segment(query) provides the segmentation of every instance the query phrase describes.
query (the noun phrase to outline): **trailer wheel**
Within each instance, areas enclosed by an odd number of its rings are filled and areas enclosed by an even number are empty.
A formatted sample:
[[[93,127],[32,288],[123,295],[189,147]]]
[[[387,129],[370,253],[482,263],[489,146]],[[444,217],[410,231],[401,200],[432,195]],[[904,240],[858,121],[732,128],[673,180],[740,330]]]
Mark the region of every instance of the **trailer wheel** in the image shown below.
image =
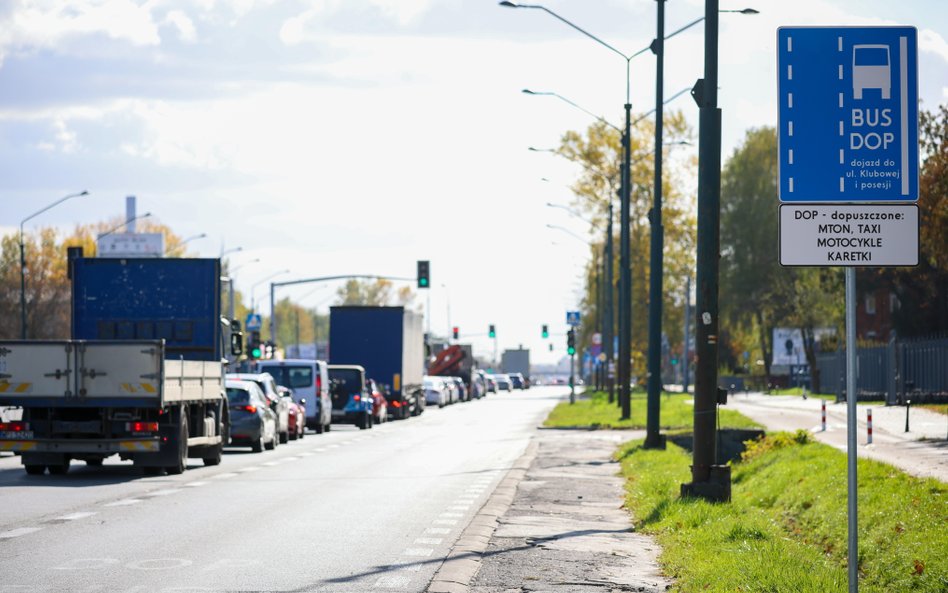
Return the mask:
[[[162,467],[154,466],[143,466],[142,468],[144,475],[149,476],[157,476],[162,474],[164,470]]]
[[[204,466],[215,466],[220,464],[222,460],[223,446],[223,441],[217,445],[210,447],[206,450],[208,454],[202,458]]]
[[[51,475],[64,475],[68,472],[70,465],[70,461],[71,461],[69,457],[65,457],[62,463],[50,465],[48,465],[48,470]]]
[[[46,470],[46,465],[30,465],[25,465],[24,468],[28,475],[43,475]]]
[[[180,407],[180,418],[179,433],[177,441],[177,460],[175,464],[167,467],[165,469],[169,475],[177,475],[182,473],[186,470],[188,449],[187,443],[189,431],[188,433],[187,411],[185,407]]]

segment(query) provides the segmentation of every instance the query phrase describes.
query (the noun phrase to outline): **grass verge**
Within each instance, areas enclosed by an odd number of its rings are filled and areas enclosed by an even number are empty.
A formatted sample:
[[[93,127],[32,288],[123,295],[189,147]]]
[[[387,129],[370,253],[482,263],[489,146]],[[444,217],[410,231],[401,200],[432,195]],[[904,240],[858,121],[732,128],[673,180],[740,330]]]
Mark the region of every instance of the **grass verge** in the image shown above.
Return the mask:
[[[846,454],[813,441],[805,432],[773,434],[751,449],[749,459],[733,466],[732,503],[718,504],[678,497],[680,484],[690,478],[691,455],[670,442],[666,451],[641,449],[642,441],[626,443],[617,454],[627,481],[627,504],[640,531],[655,535],[664,549],[660,558],[665,572],[676,579],[677,592],[812,593],[846,593],[847,583]],[[860,591],[867,593],[909,592],[946,593],[948,586],[948,486],[936,480],[914,478],[887,465],[869,460],[859,460]]]
[[[554,428],[586,427],[591,428],[632,429],[645,428],[646,416],[646,394],[642,392],[633,392],[631,403],[631,418],[627,420],[620,420],[621,410],[615,403],[608,403],[608,393],[592,391],[587,393],[574,404],[566,402],[557,405],[544,422],[544,426]],[[694,397],[690,395],[663,392],[660,413],[661,426],[663,430],[686,429],[693,427],[693,406],[689,403]],[[720,411],[721,428],[762,428],[748,418],[733,410],[722,407]]]
[[[948,415],[948,404],[922,404],[918,406],[943,415]]]

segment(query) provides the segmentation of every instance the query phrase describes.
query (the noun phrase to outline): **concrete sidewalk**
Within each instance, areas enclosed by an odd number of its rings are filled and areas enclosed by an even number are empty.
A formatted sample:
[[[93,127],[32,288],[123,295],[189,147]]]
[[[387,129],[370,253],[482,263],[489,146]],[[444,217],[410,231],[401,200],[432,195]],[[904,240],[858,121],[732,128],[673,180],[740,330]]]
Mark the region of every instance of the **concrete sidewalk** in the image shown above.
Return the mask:
[[[858,451],[859,456],[873,459],[893,465],[910,474],[921,477],[932,477],[948,483],[948,417],[925,409],[912,407],[909,411],[909,432],[905,432],[905,407],[877,405],[859,404],[857,421]],[[789,431],[804,429],[811,431],[817,440],[845,451],[847,434],[847,411],[845,403],[827,402],[827,431],[821,431],[821,400],[812,398],[804,400],[801,396],[773,396],[756,393],[730,395],[727,405],[761,424],[769,431]],[[873,424],[873,444],[868,444],[867,412],[871,409]]]
[[[622,508],[624,501],[624,479],[618,476],[619,465],[612,457],[619,443],[644,436],[644,431],[609,431],[541,430],[535,442],[498,488],[465,532],[427,589],[431,593],[522,593],[527,591],[568,593],[627,591],[654,593],[665,591],[672,583],[662,575],[656,559],[660,550],[652,538],[634,532],[628,512]]]

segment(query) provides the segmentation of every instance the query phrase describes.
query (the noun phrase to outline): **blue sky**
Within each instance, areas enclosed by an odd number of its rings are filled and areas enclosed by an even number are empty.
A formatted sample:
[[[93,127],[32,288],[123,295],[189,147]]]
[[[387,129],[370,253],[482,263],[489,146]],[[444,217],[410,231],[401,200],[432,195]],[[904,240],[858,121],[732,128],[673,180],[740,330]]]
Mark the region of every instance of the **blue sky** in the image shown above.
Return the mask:
[[[579,295],[580,273],[589,251],[579,241],[545,227],[556,223],[586,234],[585,225],[544,203],[571,201],[567,186],[580,170],[557,158],[527,152],[526,146],[554,147],[565,130],[586,128],[589,117],[553,99],[521,95],[520,88],[555,91],[612,120],[620,121],[625,88],[623,60],[539,11],[503,9],[492,0],[277,0],[16,1],[0,3],[0,230],[11,232],[25,216],[62,195],[88,188],[91,196],[68,202],[27,224],[62,227],[122,215],[126,194],[185,236],[207,232],[208,238],[191,244],[201,256],[216,256],[222,247],[242,246],[233,263],[262,258],[242,270],[237,284],[245,289],[277,268],[290,267],[292,278],[351,273],[413,276],[416,259],[432,260],[432,329],[442,333],[455,324],[465,333],[485,333],[488,323],[496,324],[501,348],[523,344],[550,358],[538,330],[544,322],[557,332]],[[776,124],[775,31],[779,25],[909,24],[920,28],[920,95],[928,108],[948,100],[948,4],[940,0],[885,2],[874,0],[721,1],[721,8],[757,8],[760,16],[722,15],[720,96],[726,158],[750,127]],[[648,45],[655,34],[653,0],[550,0],[545,5],[629,53]],[[667,42],[666,96],[691,85],[702,73],[702,38],[700,25]],[[652,109],[655,59],[647,53],[632,61],[632,104],[638,113]],[[667,31],[700,17],[704,8],[700,0],[668,0]],[[687,96],[672,104],[697,126],[697,110]],[[307,295],[304,305],[327,305],[333,286]],[[482,353],[492,347],[485,337],[471,340]],[[299,296],[313,290],[303,287],[285,294]]]

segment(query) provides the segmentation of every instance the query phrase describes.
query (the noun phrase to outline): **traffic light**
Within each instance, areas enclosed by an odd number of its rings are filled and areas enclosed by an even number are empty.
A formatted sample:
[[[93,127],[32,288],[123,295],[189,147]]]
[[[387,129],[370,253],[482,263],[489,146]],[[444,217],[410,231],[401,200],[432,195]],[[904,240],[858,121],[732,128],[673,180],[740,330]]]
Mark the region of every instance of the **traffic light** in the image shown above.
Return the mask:
[[[553,351],[554,349],[554,347],[552,343],[550,343],[549,346],[549,351]]]
[[[574,355],[576,351],[575,344],[575,334],[574,330],[570,329],[567,334],[567,352],[570,356]]]
[[[430,287],[430,262],[427,260],[419,260],[417,263],[417,287],[426,289]]]
[[[262,356],[262,351],[260,333],[259,331],[252,331],[250,335],[248,347],[250,359],[260,359]]]
[[[491,339],[496,337],[496,332],[494,323],[489,325],[489,330],[488,335]]]
[[[455,326],[454,326],[452,331],[453,337],[456,341],[459,337],[459,327]]]
[[[549,337],[548,325],[544,324],[542,327],[541,334],[543,339],[545,339]]]

